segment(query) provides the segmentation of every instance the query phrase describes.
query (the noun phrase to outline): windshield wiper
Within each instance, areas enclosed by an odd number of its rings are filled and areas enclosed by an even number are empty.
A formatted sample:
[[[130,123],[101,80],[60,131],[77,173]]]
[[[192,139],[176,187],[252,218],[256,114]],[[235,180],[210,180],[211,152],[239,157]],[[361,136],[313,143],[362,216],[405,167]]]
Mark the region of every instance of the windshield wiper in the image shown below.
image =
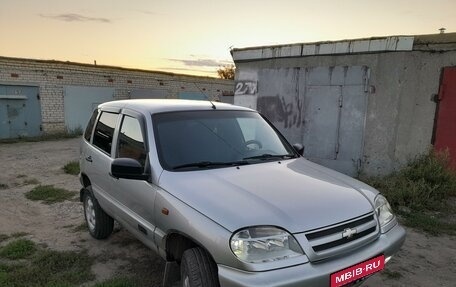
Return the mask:
[[[289,159],[297,157],[293,154],[274,155],[272,154],[260,154],[262,155],[253,156],[244,158],[244,160],[253,159],[267,160],[270,159]]]
[[[246,165],[250,163],[246,161],[222,162],[200,161],[202,162],[189,163],[180,165],[179,165],[172,167],[173,170],[185,168],[189,168],[193,167],[200,168],[214,167],[231,166],[233,166]]]

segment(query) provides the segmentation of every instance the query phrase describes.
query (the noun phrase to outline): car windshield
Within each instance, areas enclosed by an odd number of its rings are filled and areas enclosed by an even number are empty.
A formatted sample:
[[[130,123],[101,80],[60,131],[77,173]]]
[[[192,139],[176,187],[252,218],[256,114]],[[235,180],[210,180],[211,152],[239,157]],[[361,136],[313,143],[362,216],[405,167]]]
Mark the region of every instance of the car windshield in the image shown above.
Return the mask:
[[[153,115],[153,121],[159,159],[162,165],[166,170],[179,171],[225,167],[257,163],[292,158],[297,156],[292,147],[256,112],[244,111],[228,111],[212,110],[210,111],[189,111],[162,113]]]

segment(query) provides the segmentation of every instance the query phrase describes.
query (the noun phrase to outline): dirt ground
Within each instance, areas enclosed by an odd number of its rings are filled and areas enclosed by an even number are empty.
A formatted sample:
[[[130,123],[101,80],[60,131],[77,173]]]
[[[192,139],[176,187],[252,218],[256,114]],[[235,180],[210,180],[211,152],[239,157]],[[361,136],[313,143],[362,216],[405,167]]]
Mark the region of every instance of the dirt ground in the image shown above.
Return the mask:
[[[34,179],[43,185],[52,185],[74,191],[80,190],[80,184],[77,176],[65,174],[61,168],[67,163],[79,159],[79,139],[30,143],[0,144],[0,184],[5,184],[9,187],[0,189],[0,234],[11,234],[17,232],[29,232],[28,238],[52,249],[80,251],[87,250],[90,255],[96,257],[96,262],[92,267],[98,281],[118,276],[133,276],[140,279],[144,286],[160,286],[164,268],[164,261],[131,236],[128,232],[117,226],[113,235],[107,240],[99,241],[92,239],[86,230],[73,230],[84,222],[81,204],[76,195],[74,200],[49,205],[28,200],[24,197],[24,193],[32,189],[36,185],[28,183]],[[372,277],[362,286],[367,287],[387,287],[412,286],[416,287],[443,286],[456,286],[456,236],[429,236],[411,229],[407,229],[408,235],[402,250],[387,264],[387,268],[380,274]]]

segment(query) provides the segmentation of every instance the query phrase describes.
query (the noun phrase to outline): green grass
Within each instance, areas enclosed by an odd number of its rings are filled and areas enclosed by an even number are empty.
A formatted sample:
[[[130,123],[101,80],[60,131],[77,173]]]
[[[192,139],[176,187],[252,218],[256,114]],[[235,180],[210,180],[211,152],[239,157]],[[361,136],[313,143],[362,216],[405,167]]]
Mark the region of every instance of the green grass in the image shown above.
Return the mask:
[[[27,239],[19,239],[9,243],[5,246],[0,249],[0,257],[13,260],[26,258],[32,255],[36,250],[37,249],[35,243]]]
[[[134,287],[138,286],[136,282],[135,284],[135,280],[128,278],[114,278],[96,284],[92,287]]]
[[[5,234],[0,234],[0,243],[10,238],[11,237]]]
[[[72,232],[78,232],[87,231],[88,229],[86,222],[82,223],[80,225],[76,226],[72,229]]]
[[[12,233],[10,236],[10,237],[15,238],[23,237],[29,235],[29,233],[25,232],[14,232],[16,233]]]
[[[404,224],[410,227],[422,230],[431,235],[437,236],[443,234],[456,235],[456,224],[442,220],[435,215],[423,212],[414,212],[410,213],[401,215],[404,219]]]
[[[34,178],[29,178],[31,179],[25,179],[23,182],[24,185],[36,185],[41,183],[36,179]]]
[[[391,271],[387,269],[385,269],[380,273],[390,279],[394,279],[395,280],[399,279],[403,276],[400,272],[396,271]]]
[[[65,139],[78,137],[82,135],[82,129],[76,129],[72,131],[55,133],[42,135],[43,136],[31,137],[22,137],[10,139],[2,139],[0,140],[0,144],[10,144],[24,142],[33,142],[48,141]]]
[[[139,286],[136,279],[124,277],[118,277],[89,285],[86,284],[95,279],[95,275],[92,273],[91,268],[94,262],[94,258],[88,255],[86,251],[82,252],[66,251],[56,251],[41,248],[31,241],[24,239],[16,239],[0,249],[0,286],[5,287],[74,287],[82,285],[96,287],[134,287]],[[12,237],[4,236],[6,238]]]
[[[442,233],[453,234],[456,232],[456,226],[443,220],[456,210],[448,204],[450,198],[456,196],[456,173],[448,168],[449,158],[447,153],[441,153],[429,152],[429,153],[418,157],[401,170],[383,177],[360,178],[362,180],[376,188],[385,195],[395,211],[401,215],[404,219],[404,224],[411,227],[417,228],[434,235]]]
[[[25,194],[26,198],[32,200],[40,200],[45,203],[50,204],[58,202],[62,202],[70,199],[75,196],[75,192],[60,188],[57,188],[51,185],[44,185],[46,186],[39,185],[30,191]]]
[[[74,175],[78,175],[80,171],[79,162],[77,161],[72,161],[68,163],[63,167],[64,172],[68,174]]]
[[[77,286],[83,283],[93,280],[95,277],[91,271],[91,267],[93,263],[93,259],[84,252],[80,253],[67,251],[62,252],[49,250],[39,250],[31,259],[26,262],[16,263],[12,263],[9,265],[0,265],[0,286],[10,287],[14,286],[21,287],[35,287],[42,286],[51,287]]]

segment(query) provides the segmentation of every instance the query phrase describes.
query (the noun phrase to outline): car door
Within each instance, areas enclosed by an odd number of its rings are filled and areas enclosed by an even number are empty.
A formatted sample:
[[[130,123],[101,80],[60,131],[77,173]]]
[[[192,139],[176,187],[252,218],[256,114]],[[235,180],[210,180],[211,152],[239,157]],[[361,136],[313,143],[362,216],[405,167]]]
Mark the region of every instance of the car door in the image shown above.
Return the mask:
[[[100,204],[102,208],[110,214],[113,214],[112,193],[112,185],[115,180],[110,174],[111,164],[113,160],[112,153],[116,126],[118,125],[119,113],[103,110],[101,113],[96,124],[92,140],[92,148],[86,151],[83,159],[88,167],[88,175],[91,182],[92,188],[96,198]]]
[[[145,180],[136,180],[119,178],[115,181],[112,188],[114,197],[122,206],[121,215],[123,223],[129,225],[131,231],[139,235],[149,243],[153,243],[154,237],[153,235],[155,227],[153,213],[154,204],[157,186]],[[136,160],[142,165],[146,172],[150,169],[150,165],[148,161],[148,148],[146,132],[147,132],[145,121],[143,115],[130,111],[124,109],[118,135],[115,153],[115,158],[130,158]]]

